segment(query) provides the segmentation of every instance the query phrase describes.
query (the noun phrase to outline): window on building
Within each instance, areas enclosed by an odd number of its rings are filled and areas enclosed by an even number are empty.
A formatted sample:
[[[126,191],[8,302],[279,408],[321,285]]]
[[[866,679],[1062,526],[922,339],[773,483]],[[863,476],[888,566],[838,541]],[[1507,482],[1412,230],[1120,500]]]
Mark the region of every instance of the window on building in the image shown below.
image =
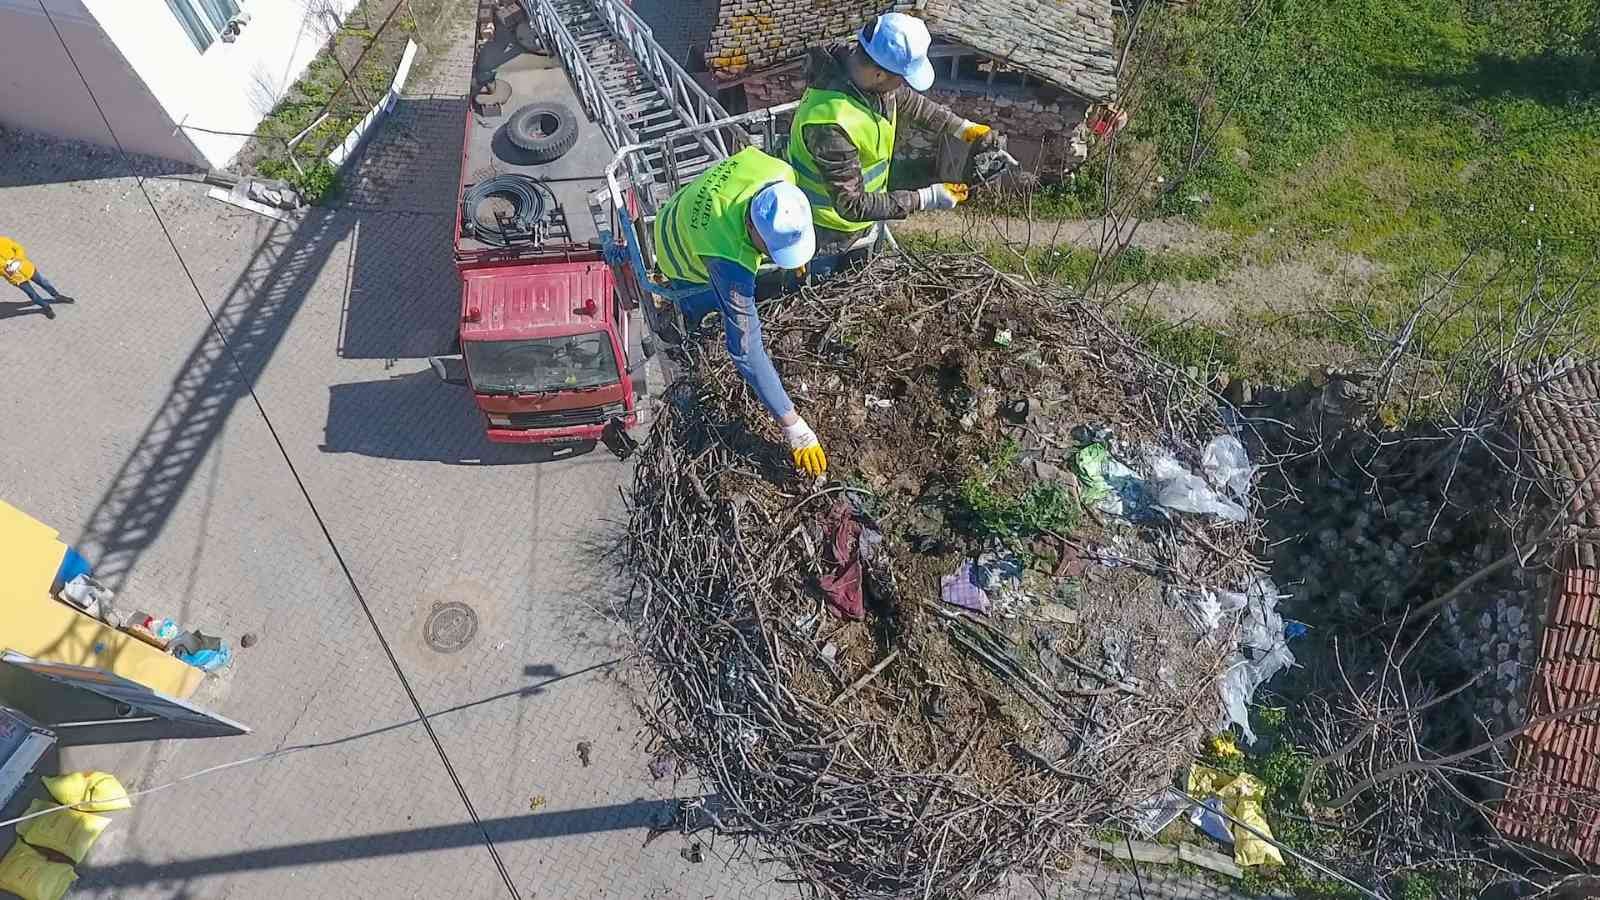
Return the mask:
[[[216,41],[229,21],[240,12],[239,0],[166,0],[167,5],[197,50],[203,53]]]

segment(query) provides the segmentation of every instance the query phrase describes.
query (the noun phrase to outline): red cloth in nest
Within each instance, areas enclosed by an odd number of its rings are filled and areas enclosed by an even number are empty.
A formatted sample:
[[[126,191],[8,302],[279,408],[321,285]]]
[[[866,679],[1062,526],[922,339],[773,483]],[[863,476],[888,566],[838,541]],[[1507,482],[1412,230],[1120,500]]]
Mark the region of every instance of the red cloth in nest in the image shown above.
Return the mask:
[[[858,620],[864,618],[864,564],[861,557],[860,540],[863,527],[848,503],[840,502],[831,509],[827,523],[827,534],[831,536],[828,562],[834,566],[833,571],[821,575],[820,585],[834,611],[843,618]]]

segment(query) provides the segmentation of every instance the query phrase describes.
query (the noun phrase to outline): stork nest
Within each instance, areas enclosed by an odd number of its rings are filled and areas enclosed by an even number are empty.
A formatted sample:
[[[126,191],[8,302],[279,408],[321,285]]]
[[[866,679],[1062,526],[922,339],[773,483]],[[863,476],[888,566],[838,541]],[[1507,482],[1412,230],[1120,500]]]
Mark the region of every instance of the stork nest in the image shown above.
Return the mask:
[[[1236,645],[1237,622],[1200,626],[1183,599],[1201,586],[1236,589],[1256,573],[1257,524],[1162,514],[1137,524],[1096,511],[1071,473],[1075,426],[1110,426],[1120,448],[1161,446],[1192,468],[1219,425],[1215,395],[1142,351],[1093,308],[1058,291],[1004,274],[979,257],[885,255],[861,270],[764,306],[761,316],[771,356],[830,457],[829,482],[816,485],[797,477],[782,438],[715,340],[690,346],[638,460],[628,506],[627,563],[635,582],[627,611],[648,688],[641,706],[654,734],[703,778],[717,799],[716,824],[789,868],[815,897],[975,897],[1013,870],[1037,871],[1065,864],[1086,832],[1120,819],[1164,789],[1220,719],[1218,682]],[[866,617],[843,620],[825,603],[818,581],[836,566],[828,527],[842,504],[884,537],[865,570]],[[1002,614],[980,615],[941,602],[940,579],[985,548],[1018,556],[1028,565],[1020,595]]]

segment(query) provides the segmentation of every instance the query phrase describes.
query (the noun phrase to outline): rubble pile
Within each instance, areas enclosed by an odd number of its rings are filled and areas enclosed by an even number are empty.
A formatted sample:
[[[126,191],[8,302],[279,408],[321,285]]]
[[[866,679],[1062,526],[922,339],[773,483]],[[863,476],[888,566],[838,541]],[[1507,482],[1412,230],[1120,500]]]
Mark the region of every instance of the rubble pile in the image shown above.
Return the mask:
[[[1206,389],[1145,354],[1096,312],[1064,295],[998,272],[978,257],[882,255],[866,268],[762,307],[770,355],[831,458],[828,481],[814,484],[797,477],[782,439],[714,337],[690,346],[638,462],[629,500],[628,563],[635,585],[628,612],[651,693],[646,715],[657,736],[708,783],[721,830],[754,839],[820,897],[974,896],[1009,871],[1061,863],[1092,827],[1137,816],[1261,682],[1291,663],[1271,581],[1251,551],[1261,545],[1249,462]]]

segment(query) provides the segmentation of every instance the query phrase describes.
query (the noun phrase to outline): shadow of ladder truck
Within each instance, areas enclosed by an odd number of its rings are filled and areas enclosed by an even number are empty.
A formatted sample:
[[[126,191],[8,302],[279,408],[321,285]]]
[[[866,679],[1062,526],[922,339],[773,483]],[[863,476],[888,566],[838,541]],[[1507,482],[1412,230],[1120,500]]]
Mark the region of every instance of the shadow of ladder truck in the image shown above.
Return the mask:
[[[558,56],[590,119],[600,126],[616,154],[605,169],[606,187],[590,196],[590,208],[619,297],[629,310],[640,310],[652,337],[670,342],[683,332],[674,300],[686,292],[673,290],[655,263],[651,229],[660,206],[690,180],[732,154],[752,145],[784,159],[795,102],[732,116],[656,43],[649,27],[621,0],[522,0],[550,50]],[[886,225],[870,230],[851,250],[894,245]],[[778,289],[783,279],[769,263],[757,274],[760,293]],[[647,356],[653,354],[654,340],[643,348]]]

